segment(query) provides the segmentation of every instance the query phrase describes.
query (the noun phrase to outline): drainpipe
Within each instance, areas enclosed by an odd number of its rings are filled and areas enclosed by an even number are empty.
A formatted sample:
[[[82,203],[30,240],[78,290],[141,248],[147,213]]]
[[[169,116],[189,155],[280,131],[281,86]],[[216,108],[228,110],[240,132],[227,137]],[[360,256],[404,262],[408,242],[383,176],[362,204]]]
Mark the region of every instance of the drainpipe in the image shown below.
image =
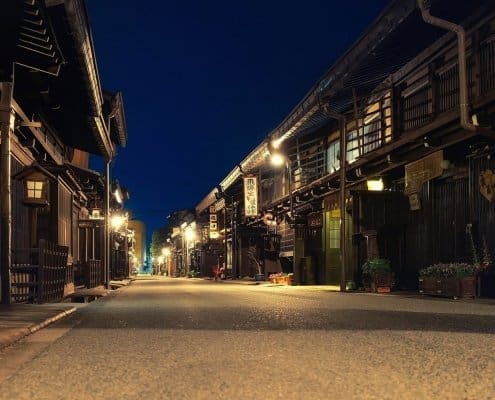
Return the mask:
[[[110,240],[111,236],[110,215],[110,184],[111,186],[110,177],[110,166],[112,161],[111,157],[106,160],[105,188],[105,217],[104,257],[104,280],[105,288],[109,290],[110,275],[111,253],[111,244]]]
[[[471,122],[469,114],[468,93],[467,67],[466,64],[466,36],[464,28],[460,25],[442,19],[431,15],[430,12],[431,3],[427,0],[416,0],[421,11],[422,17],[425,22],[431,25],[453,32],[457,35],[458,43],[458,55],[459,77],[459,88],[460,96],[459,100],[460,106],[460,121],[463,128],[470,131],[476,131],[476,126]]]
[[[11,137],[14,117],[12,108],[13,82],[6,82],[0,82],[0,133],[1,137],[0,152],[0,209],[1,241],[0,245],[1,249],[0,255],[1,304],[11,304],[11,276],[10,271],[12,259],[11,255],[12,251],[12,205],[11,182]]]
[[[345,210],[346,188],[346,156],[347,152],[346,129],[346,120],[344,115],[331,111],[326,105],[321,109],[326,115],[338,121],[340,133],[340,180],[339,197],[340,219],[340,246],[341,262],[340,285],[340,291],[342,292],[346,291],[346,282],[345,265],[347,253],[346,237],[345,236],[346,231]]]
[[[112,259],[111,244],[111,235],[110,212],[111,178],[110,169],[113,158],[113,154],[109,154],[106,160],[105,187],[105,223],[104,246],[104,283],[106,289],[110,289],[110,268]],[[110,139],[111,120],[115,118],[117,105],[115,101],[112,105],[112,109],[107,118],[106,129]]]

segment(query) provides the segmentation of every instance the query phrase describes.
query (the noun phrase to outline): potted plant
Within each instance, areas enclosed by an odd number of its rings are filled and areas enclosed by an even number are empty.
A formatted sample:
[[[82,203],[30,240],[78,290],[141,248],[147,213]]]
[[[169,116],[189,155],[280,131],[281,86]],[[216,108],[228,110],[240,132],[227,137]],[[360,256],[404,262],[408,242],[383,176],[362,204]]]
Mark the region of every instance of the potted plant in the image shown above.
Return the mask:
[[[365,288],[371,290],[372,292],[387,293],[391,290],[393,278],[391,269],[390,260],[381,258],[372,258],[367,260],[366,260],[362,267],[363,284]]]
[[[262,261],[257,257],[256,246],[255,248],[254,246],[249,248],[247,253],[250,261],[255,264],[256,268],[255,279],[255,281],[263,281],[265,280],[265,276],[263,272],[262,271]]]

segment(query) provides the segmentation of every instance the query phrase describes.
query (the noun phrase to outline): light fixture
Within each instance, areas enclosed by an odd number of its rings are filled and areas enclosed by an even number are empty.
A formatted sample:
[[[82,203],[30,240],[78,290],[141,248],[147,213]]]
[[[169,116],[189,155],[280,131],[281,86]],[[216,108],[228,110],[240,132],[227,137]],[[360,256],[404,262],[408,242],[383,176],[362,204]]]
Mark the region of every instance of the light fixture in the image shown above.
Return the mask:
[[[36,170],[31,170],[23,176],[24,196],[24,202],[27,206],[36,207],[43,207],[49,204],[48,199],[48,190],[49,182],[46,175]]]
[[[368,179],[367,182],[367,189],[370,191],[383,191],[384,187],[384,184],[382,178],[375,178],[373,179]]]
[[[111,226],[114,231],[119,231],[124,225],[126,221],[126,217],[124,215],[120,214],[115,214],[111,216],[110,223]]]
[[[100,208],[94,207],[89,215],[89,219],[94,220],[103,220],[104,218],[104,217]]]
[[[163,256],[169,256],[170,254],[170,248],[166,247],[163,247],[161,250]]]
[[[25,202],[29,204],[41,205],[43,206],[48,204],[46,192],[47,181],[40,179],[41,180],[35,179],[25,179]]]
[[[192,227],[187,227],[185,230],[185,237],[187,241],[191,241],[195,239],[195,232]]]
[[[281,143],[282,143],[282,139],[280,138],[276,138],[278,139],[273,139],[270,144],[273,149],[277,149],[279,148]]]
[[[284,165],[286,161],[286,158],[282,155],[279,153],[272,153],[270,159],[271,164],[278,167]]]

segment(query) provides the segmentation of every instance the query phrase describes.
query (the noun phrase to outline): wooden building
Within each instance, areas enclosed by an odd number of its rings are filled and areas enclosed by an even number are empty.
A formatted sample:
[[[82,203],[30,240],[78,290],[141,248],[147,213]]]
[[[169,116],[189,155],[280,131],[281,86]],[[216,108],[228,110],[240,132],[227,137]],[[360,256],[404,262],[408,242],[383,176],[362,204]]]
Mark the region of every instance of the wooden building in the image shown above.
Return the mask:
[[[0,85],[2,106],[0,112],[2,150],[0,171],[2,176],[1,193],[1,211],[2,256],[0,262],[2,289],[2,302],[36,300],[38,287],[34,286],[41,273],[41,242],[66,253],[66,259],[56,266],[64,272],[56,280],[67,283],[72,279],[74,265],[89,262],[99,272],[103,283],[103,270],[105,231],[103,220],[105,209],[105,183],[109,178],[88,169],[89,154],[99,155],[109,162],[116,156],[116,145],[125,146],[127,134],[121,93],[104,93],[101,87],[87,14],[84,1],[76,0],[54,1],[27,1],[7,0],[0,5],[4,22],[0,25]],[[57,300],[58,294],[44,300]]]
[[[418,269],[436,262],[471,261],[470,231],[478,250],[484,247],[495,252],[493,185],[494,179],[495,19],[495,2],[484,0],[466,2],[397,0],[389,5],[366,31],[323,76],[285,119],[196,206],[197,215],[207,214],[221,192],[226,199],[227,220],[233,222],[226,233],[234,275],[241,275],[246,266],[244,251],[254,228],[280,235],[280,255],[285,272],[293,271],[297,283],[339,285],[343,291],[347,280],[360,281],[360,266],[369,255],[390,258],[399,288],[416,288]],[[254,175],[258,184],[259,201],[256,216],[247,215],[242,178]],[[276,150],[286,155],[286,164],[277,170],[269,164],[269,158]]]

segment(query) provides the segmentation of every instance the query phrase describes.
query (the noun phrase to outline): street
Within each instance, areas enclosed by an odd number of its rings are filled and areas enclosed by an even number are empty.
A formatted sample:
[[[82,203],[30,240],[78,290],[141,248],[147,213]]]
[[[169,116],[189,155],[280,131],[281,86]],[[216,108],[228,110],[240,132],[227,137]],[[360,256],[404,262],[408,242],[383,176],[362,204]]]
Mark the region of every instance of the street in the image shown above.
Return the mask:
[[[0,353],[0,363],[5,366],[21,359],[0,385],[0,398],[5,399],[90,399],[111,398],[134,399],[464,399],[491,399],[495,397],[495,339],[495,307],[491,304],[401,295],[383,295],[331,292],[322,288],[261,285],[209,281],[197,279],[160,279],[136,280],[128,287],[81,308],[65,319],[55,323]]]

